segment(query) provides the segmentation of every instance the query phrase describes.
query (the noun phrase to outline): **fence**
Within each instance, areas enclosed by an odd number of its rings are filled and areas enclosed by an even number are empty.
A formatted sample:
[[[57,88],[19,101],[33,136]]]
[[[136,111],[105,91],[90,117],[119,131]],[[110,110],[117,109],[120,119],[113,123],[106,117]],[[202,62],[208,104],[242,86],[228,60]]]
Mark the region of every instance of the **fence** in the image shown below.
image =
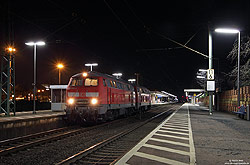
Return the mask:
[[[219,94],[219,106],[220,110],[231,111],[231,112],[239,110],[237,108],[237,96],[238,90],[228,90]],[[240,88],[240,105],[244,104],[242,105],[245,105],[243,106],[250,105],[250,86],[245,86]]]

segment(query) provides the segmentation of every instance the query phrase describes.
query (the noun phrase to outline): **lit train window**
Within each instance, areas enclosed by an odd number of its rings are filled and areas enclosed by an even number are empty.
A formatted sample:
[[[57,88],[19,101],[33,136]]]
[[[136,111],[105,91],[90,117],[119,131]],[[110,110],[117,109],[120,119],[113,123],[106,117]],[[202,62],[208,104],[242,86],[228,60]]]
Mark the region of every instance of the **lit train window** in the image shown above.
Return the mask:
[[[114,81],[113,80],[114,87],[117,88],[116,82]]]
[[[81,78],[72,78],[72,82],[71,80],[70,86],[82,86],[83,84],[83,79]]]
[[[114,87],[113,82],[110,80],[111,87]]]
[[[98,86],[98,80],[93,78],[86,78],[85,80],[85,84],[83,85],[88,86]]]

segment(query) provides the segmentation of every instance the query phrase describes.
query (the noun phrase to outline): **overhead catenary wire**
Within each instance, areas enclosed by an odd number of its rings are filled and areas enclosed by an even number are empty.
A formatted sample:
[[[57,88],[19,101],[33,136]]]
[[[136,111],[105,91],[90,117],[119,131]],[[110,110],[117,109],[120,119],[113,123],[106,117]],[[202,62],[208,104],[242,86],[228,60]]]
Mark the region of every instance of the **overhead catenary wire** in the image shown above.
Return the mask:
[[[112,13],[117,19],[124,28],[128,33],[130,37],[134,40],[139,47],[143,47],[141,45],[132,33],[121,19],[115,12],[113,9],[106,0],[104,0],[104,2],[108,8],[109,8]]]
[[[136,18],[143,26],[146,30],[151,32],[168,40],[180,46],[190,50],[194,52],[207,58],[208,58],[208,55],[202,53],[187,46],[186,46],[193,38],[196,34],[197,32],[192,36],[191,37],[184,45],[170,38],[165,36],[165,35],[159,33],[152,30],[145,25],[144,21],[142,21],[142,19],[138,17],[136,13],[133,10],[126,0],[124,0],[124,1],[128,7],[129,9]]]
[[[178,42],[164,35],[157,32],[151,30],[151,32],[152,32],[157,35],[162,37],[163,38],[164,38],[176,44],[185,48],[194,52],[207,58],[209,58],[208,55],[202,53],[189,47]]]
[[[141,25],[142,23],[143,28],[146,29],[148,35],[149,31],[150,33],[150,29],[149,27],[145,25],[144,21],[140,18],[139,18],[132,8],[126,0],[123,0],[128,8],[129,10],[140,23]],[[180,87],[178,83],[176,83],[176,82],[173,78],[172,74],[166,70],[167,71],[162,72],[164,71],[160,70],[165,77],[169,80],[170,83],[171,81],[172,86],[174,86],[177,88],[175,89],[180,89]],[[160,81],[158,80],[163,86],[165,85],[160,79]],[[151,56],[147,56],[150,60],[151,60]],[[178,49],[179,47],[177,48],[168,48],[171,49]],[[145,49],[140,49],[143,50],[147,50]],[[163,61],[159,61],[160,63]],[[166,73],[167,72],[169,73]]]
[[[144,48],[143,47],[138,41],[135,37],[130,31],[128,27],[124,24],[122,20],[115,12],[112,8],[106,1],[107,0],[104,0],[105,3],[111,11],[112,13],[118,20],[121,24],[126,30],[130,36],[136,43],[140,48]],[[170,76],[164,72],[164,74],[167,78],[168,79],[171,81],[173,81],[173,82],[174,87],[176,85],[172,78],[170,78]],[[150,56],[146,56],[150,59],[152,58]],[[129,6],[130,11],[132,11],[132,10]],[[141,22],[143,24],[144,24],[142,20]],[[128,6],[127,2],[125,1],[127,5]],[[133,14],[135,15],[134,11]],[[139,19],[138,16],[137,19]],[[143,27],[146,28],[146,26]]]

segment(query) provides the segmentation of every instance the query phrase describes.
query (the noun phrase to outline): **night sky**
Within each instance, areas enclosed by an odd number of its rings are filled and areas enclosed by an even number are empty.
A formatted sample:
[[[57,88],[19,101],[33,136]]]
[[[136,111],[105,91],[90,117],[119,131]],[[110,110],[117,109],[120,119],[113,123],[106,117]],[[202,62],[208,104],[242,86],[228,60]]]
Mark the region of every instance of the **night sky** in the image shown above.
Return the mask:
[[[192,37],[187,46],[208,55],[208,25],[213,29],[219,27],[231,27],[240,29],[242,35],[246,35],[249,30],[250,14],[250,1],[233,0],[183,1],[133,0],[93,0],[71,1],[52,0],[36,1],[15,1],[11,0],[9,3],[14,36],[14,43],[17,50],[16,57],[16,84],[28,89],[32,89],[33,75],[33,48],[25,45],[25,42],[42,40],[46,42],[46,46],[37,48],[37,82],[40,84],[58,84],[58,71],[56,68],[56,63],[61,62],[66,65],[62,73],[62,83],[67,84],[71,75],[90,69],[84,66],[85,63],[95,62],[100,65],[94,68],[95,71],[111,74],[117,72],[123,73],[123,79],[135,78],[134,73],[140,73],[140,84],[152,90],[164,90],[179,96],[183,94],[183,88],[198,88],[195,78],[197,70],[201,68],[204,69],[208,68],[208,59],[192,51],[182,48],[165,38],[168,37],[180,43],[184,44]],[[231,35],[217,34],[213,33],[213,56],[219,59],[219,68],[220,72],[227,72],[231,69],[233,65],[226,57],[236,39],[236,35]],[[6,15],[6,2],[1,1],[0,5],[2,18]],[[1,39],[6,34],[4,30],[8,27],[5,22],[1,19]],[[215,73],[218,68],[218,61],[214,60]],[[1,41],[1,46],[3,50],[4,43]]]

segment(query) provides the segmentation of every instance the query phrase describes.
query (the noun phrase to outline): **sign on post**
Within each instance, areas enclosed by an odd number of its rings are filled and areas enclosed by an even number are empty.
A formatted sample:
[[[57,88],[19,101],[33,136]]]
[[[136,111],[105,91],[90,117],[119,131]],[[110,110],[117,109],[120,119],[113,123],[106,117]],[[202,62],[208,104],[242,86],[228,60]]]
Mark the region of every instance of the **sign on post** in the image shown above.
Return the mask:
[[[207,91],[215,91],[215,81],[207,81]]]
[[[208,69],[207,72],[207,80],[214,80],[214,69]]]

